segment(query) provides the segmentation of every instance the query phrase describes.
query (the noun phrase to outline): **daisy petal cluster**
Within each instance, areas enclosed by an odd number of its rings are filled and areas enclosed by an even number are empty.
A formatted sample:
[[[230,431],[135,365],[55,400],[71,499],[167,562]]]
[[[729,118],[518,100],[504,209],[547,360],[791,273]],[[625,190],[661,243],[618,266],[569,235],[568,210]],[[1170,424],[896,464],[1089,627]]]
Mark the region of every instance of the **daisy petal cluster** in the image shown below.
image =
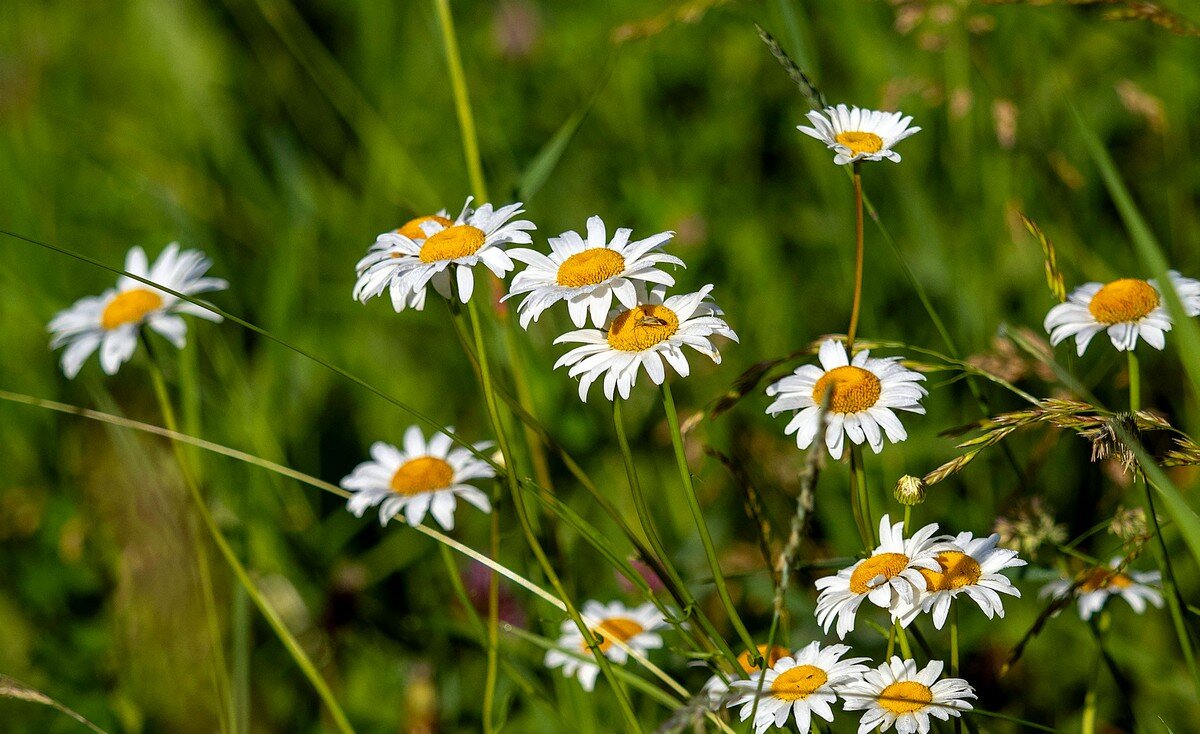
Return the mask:
[[[846,711],[864,711],[859,727],[860,734],[876,730],[887,731],[894,725],[897,734],[928,734],[931,728],[930,717],[946,721],[974,708],[967,699],[977,698],[974,690],[963,678],[940,678],[944,665],[940,660],[931,661],[920,670],[915,661],[893,657],[873,670],[867,671],[860,681],[848,685],[842,692]]]
[[[905,627],[921,612],[931,613],[936,629],[943,627],[954,599],[962,593],[976,603],[988,618],[1005,616],[1000,593],[1020,598],[1020,592],[1000,570],[1027,565],[1014,550],[999,548],[1000,537],[997,533],[976,539],[971,532],[963,532],[952,538],[952,548],[938,552],[936,558],[939,566],[937,570],[921,569],[920,573],[925,580],[927,586],[907,611],[901,612],[900,617]]]
[[[710,706],[715,707],[725,704],[731,691],[730,684],[719,675],[713,675],[704,685],[702,691],[707,694]],[[777,645],[769,649],[765,643],[757,646],[758,654],[765,659],[768,668],[772,667],[781,659],[793,655],[788,648]],[[744,651],[736,657],[738,664],[743,675],[750,676],[760,671],[759,667],[753,663],[749,651]]]
[[[1140,338],[1159,351],[1165,346],[1165,333],[1172,329],[1172,319],[1164,304],[1160,288],[1156,280],[1122,278],[1105,284],[1094,282],[1085,284],[1075,289],[1064,302],[1053,307],[1045,318],[1044,327],[1050,335],[1051,344],[1056,345],[1071,337],[1075,337],[1077,354],[1082,357],[1093,336],[1106,330],[1115,349],[1128,352],[1135,348]],[[1185,312],[1189,317],[1200,315],[1200,281],[1182,276],[1177,271],[1168,271],[1171,282],[1183,304]]]
[[[423,243],[427,236],[423,228],[426,224],[446,228],[454,223],[444,208],[435,214],[416,217],[408,221],[400,227],[378,235],[375,241],[368,249],[367,254],[356,263],[355,271],[358,278],[353,289],[353,298],[364,303],[388,289],[394,268],[385,267],[388,261],[401,258],[405,252],[399,246],[401,236],[418,244]],[[403,302],[395,309],[399,311],[410,306],[415,299],[410,298],[409,302]],[[423,290],[420,303],[423,308]]]
[[[862,160],[875,161],[887,159],[898,163],[902,157],[891,148],[901,141],[920,131],[920,127],[910,126],[913,118],[898,112],[891,113],[857,108],[840,104],[835,107],[828,107],[823,112],[811,111],[806,116],[813,127],[797,126],[799,131],[819,140],[835,153],[834,164],[842,165]]]
[[[1039,597],[1065,598],[1075,588],[1080,618],[1086,621],[1102,609],[1110,598],[1120,595],[1139,615],[1147,609],[1147,602],[1159,609],[1164,604],[1161,591],[1153,586],[1161,583],[1161,575],[1159,571],[1142,572],[1119,570],[1123,560],[1119,557],[1113,557],[1107,567],[1097,566],[1085,570],[1074,579],[1062,579],[1046,584],[1039,593]]]
[[[657,631],[667,624],[662,615],[650,602],[631,609],[617,600],[606,605],[590,599],[581,608],[581,617],[598,644],[600,652],[615,664],[624,665],[630,656],[625,647],[643,655],[651,650],[661,648],[664,640]],[[576,677],[585,690],[593,691],[599,671],[585,638],[572,620],[563,621],[556,649],[548,650],[543,663],[550,668],[560,668],[566,677]]]
[[[837,700],[839,690],[859,681],[867,670],[864,657],[842,659],[850,650],[849,646],[836,644],[822,648],[819,642],[813,642],[794,654],[779,659],[764,672],[752,674],[749,680],[732,681],[731,688],[736,697],[729,701],[728,707],[741,707],[739,717],[744,722],[754,713],[754,734],[761,734],[773,726],[783,728],[791,718],[801,734],[808,734],[813,715],[831,723],[834,718],[832,706]]]

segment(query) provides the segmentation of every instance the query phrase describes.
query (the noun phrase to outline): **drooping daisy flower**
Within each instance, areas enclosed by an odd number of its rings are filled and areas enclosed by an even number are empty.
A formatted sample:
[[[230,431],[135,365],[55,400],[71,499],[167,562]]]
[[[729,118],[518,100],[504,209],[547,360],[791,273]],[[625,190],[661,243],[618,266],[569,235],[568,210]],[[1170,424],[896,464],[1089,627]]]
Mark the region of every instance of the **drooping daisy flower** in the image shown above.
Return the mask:
[[[629,609],[619,602],[612,602],[606,605],[594,600],[588,600],[580,611],[585,624],[599,643],[600,651],[610,660],[619,665],[625,664],[630,656],[614,640],[643,655],[650,650],[663,647],[662,637],[655,631],[666,624],[665,619],[652,603],[648,603]],[[562,622],[560,637],[557,642],[558,648],[546,652],[544,663],[548,668],[561,668],[565,677],[576,677],[586,691],[593,690],[599,670],[585,639],[572,620]]]
[[[936,524],[928,524],[906,540],[903,536],[904,522],[890,523],[889,515],[884,515],[879,524],[880,544],[871,555],[840,571],[836,575],[820,578],[815,583],[820,592],[816,608],[816,620],[827,633],[836,619],[836,630],[840,639],[853,630],[858,607],[866,600],[888,611],[905,627],[910,620],[899,619],[898,615],[912,605],[927,587],[922,571],[936,571],[941,569],[936,556],[942,551],[953,550],[953,546],[943,538],[934,538],[939,528]]]
[[[814,127],[798,126],[798,130],[825,143],[828,148],[835,151],[835,164],[842,165],[860,160],[877,161],[886,158],[897,163],[902,159],[891,147],[922,129],[909,126],[913,118],[898,112],[892,113],[862,109],[839,104],[825,109],[824,113],[812,111],[805,115]]]
[[[509,249],[508,256],[529,266],[513,278],[507,299],[526,293],[518,307],[522,327],[526,328],[554,303],[566,301],[571,319],[577,327],[582,327],[590,314],[592,322],[597,328],[603,327],[615,297],[627,309],[638,305],[637,281],[673,286],[674,278],[658,267],[665,264],[684,266],[680,258],[658,251],[673,236],[673,232],[662,232],[645,239],[629,242],[632,229],[618,228],[610,242],[607,238],[605,226],[599,215],[588,218],[586,242],[577,232],[569,231],[549,240],[552,251],[548,256],[529,248]]]
[[[452,439],[444,433],[437,432],[426,442],[419,426],[410,426],[404,434],[403,450],[384,442],[375,442],[370,449],[372,460],[360,464],[340,482],[343,489],[353,492],[346,507],[359,518],[367,509],[379,505],[379,521],[384,525],[401,511],[407,524],[414,526],[421,524],[428,512],[446,531],[453,528],[457,497],[486,513],[492,510],[486,493],[467,482],[496,476],[493,468],[463,447],[452,448]],[[479,442],[473,446],[478,452],[491,448],[492,442]]]
[[[869,659],[864,657],[841,659],[850,650],[850,646],[834,644],[823,649],[818,642],[812,642],[793,656],[782,658],[764,673],[752,675],[750,680],[733,681],[732,687],[740,695],[728,704],[730,708],[741,705],[740,720],[745,721],[755,709],[755,699],[758,695],[757,709],[753,723],[755,734],[761,734],[773,725],[781,728],[785,727],[789,718],[794,718],[800,734],[807,734],[810,729],[813,714],[831,723],[833,719],[832,704],[836,701],[838,689],[859,682],[868,669],[862,662]],[[761,696],[758,692],[760,677],[762,681]]]
[[[722,679],[721,675],[713,675],[704,685],[702,690],[708,695],[710,705],[714,707],[720,706],[730,692],[729,683]],[[771,648],[769,653],[767,644],[757,645],[758,652],[766,661],[768,668],[772,667],[782,658],[791,656],[791,652],[788,648],[777,645]],[[741,673],[747,676],[759,672],[760,668],[751,661],[749,651],[744,651],[736,657]]]
[[[664,361],[685,378],[690,370],[683,347],[688,346],[720,364],[721,357],[711,338],[718,335],[737,341],[737,336],[721,317],[722,311],[707,298],[713,287],[708,284],[695,293],[665,297],[665,287],[657,286],[648,294],[640,293],[637,306],[611,312],[606,330],[582,329],[569,332],[555,339],[554,343],[581,343],[560,358],[553,367],[570,366],[569,377],[580,377],[579,396],[585,402],[590,385],[603,375],[605,396],[611,401],[617,392],[626,399],[642,367],[657,386],[666,379]]]
[[[165,337],[179,349],[185,347],[187,326],[181,315],[193,315],[218,323],[223,319],[217,313],[169,294],[126,276],[120,276],[115,289],[109,289],[99,296],[82,298],[54,317],[47,327],[52,334],[51,349],[66,346],[61,359],[62,368],[67,378],[74,378],[87,358],[99,348],[101,368],[109,375],[115,374],[123,363],[129,360],[136,349],[140,330],[143,324]],[[150,267],[144,249],[134,246],[127,254],[124,270],[152,281],[164,287],[189,296],[226,289],[228,281],[204,276],[213,263],[199,250],[180,250],[179,243],[170,243]]]
[[[1159,590],[1150,585],[1161,583],[1160,571],[1138,572],[1128,570],[1116,571],[1123,559],[1114,557],[1107,567],[1099,566],[1087,569],[1075,578],[1081,583],[1075,588],[1080,618],[1086,621],[1103,607],[1110,597],[1121,596],[1139,615],[1146,610],[1148,602],[1157,608],[1162,608],[1163,599]],[[1072,580],[1062,579],[1046,584],[1039,593],[1040,597],[1064,598],[1074,584]]]
[[[976,602],[989,619],[996,615],[1004,617],[1004,609],[999,593],[1020,597],[1020,592],[1008,578],[999,573],[1002,569],[1023,566],[1027,563],[1018,558],[1016,551],[997,547],[1001,537],[997,534],[977,539],[969,532],[963,532],[954,538],[952,549],[940,551],[936,556],[939,570],[919,569],[926,582],[926,591],[919,596],[907,611],[900,614],[906,625],[922,612],[931,612],[937,629],[943,627],[954,598],[962,592]]]
[[[1146,280],[1123,278],[1104,284],[1092,282],[1078,287],[1069,295],[1067,301],[1051,308],[1044,321],[1044,327],[1050,335],[1051,344],[1056,345],[1074,335],[1078,355],[1082,356],[1091,340],[1097,333],[1106,330],[1114,347],[1121,351],[1133,350],[1140,337],[1157,350],[1164,349],[1165,333],[1172,329],[1172,320],[1155,279]],[[1177,271],[1169,271],[1170,278],[1188,316],[1200,315],[1200,281],[1182,276]]]
[[[906,440],[907,433],[894,411],[901,410],[924,415],[920,401],[928,391],[917,383],[926,377],[899,365],[900,357],[870,358],[868,349],[858,352],[850,362],[843,344],[830,338],[822,344],[819,351],[820,366],[804,365],[767,388],[767,395],[777,399],[765,411],[772,416],[787,411],[798,411],[784,429],[787,434],[795,433],[799,449],[808,449],[820,429],[821,406],[828,391],[832,390],[829,409],[826,414],[825,441],[832,457],[839,460],[844,452],[844,435],[860,446],[865,440],[876,454],[882,450],[884,436],[894,443]]]
[[[965,699],[976,698],[975,690],[962,678],[948,678],[938,680],[944,667],[942,661],[932,660],[920,671],[915,661],[892,657],[890,661],[872,670],[868,670],[860,682],[852,683],[839,691],[845,701],[844,709],[848,711],[865,710],[859,726],[859,732],[887,731],[894,723],[898,734],[929,734],[931,716],[944,721],[974,707]]]

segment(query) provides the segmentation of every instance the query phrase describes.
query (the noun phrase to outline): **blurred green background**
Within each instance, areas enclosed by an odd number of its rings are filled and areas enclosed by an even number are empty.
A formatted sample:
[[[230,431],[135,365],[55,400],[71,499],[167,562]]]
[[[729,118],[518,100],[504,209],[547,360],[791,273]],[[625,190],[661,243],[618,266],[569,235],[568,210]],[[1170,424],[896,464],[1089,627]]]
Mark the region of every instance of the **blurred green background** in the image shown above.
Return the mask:
[[[848,180],[822,145],[794,131],[807,106],[755,33],[753,21],[768,28],[833,101],[905,111],[924,131],[899,146],[904,162],[865,165],[864,183],[899,251],[869,224],[863,335],[947,351],[903,271],[903,260],[928,292],[963,356],[976,355],[1039,397],[1067,393],[996,336],[1002,323],[1035,330],[1054,300],[1045,286],[1040,251],[1014,214],[1026,212],[1054,239],[1069,288],[1087,280],[1146,276],[1084,146],[1071,107],[1106,144],[1176,269],[1200,277],[1197,138],[1200,133],[1200,41],[1146,22],[1108,22],[1093,8],[892,0],[772,0],[656,6],[630,0],[592,3],[503,0],[453,3],[491,196],[500,204],[523,192],[538,244],[596,214],[643,235],[672,228],[683,289],[709,284],[741,338],[718,367],[694,356],[693,376],[675,386],[685,416],[720,396],[745,368],[846,328],[853,264],[853,210]],[[352,303],[353,264],[377,233],[442,206],[457,212],[470,188],[433,4],[360,0],[121,1],[10,2],[0,16],[0,226],[119,265],[135,243],[155,254],[172,239],[207,251],[233,287],[212,300],[477,439],[490,438],[479,392],[441,305],[396,315],[385,302]],[[0,402],[0,671],[49,694],[111,732],[216,731],[210,657],[184,490],[163,441],[26,406]],[[447,578],[436,544],[408,529],[349,516],[338,498],[221,457],[201,456],[204,484],[223,527],[362,732],[477,732],[485,659]],[[410,420],[394,407],[291,351],[236,327],[194,322],[170,380],[182,388],[186,430],[336,483],[381,439],[397,442]],[[74,383],[62,378],[44,324],[77,298],[109,287],[114,275],[7,236],[0,240],[0,388],[160,423],[142,355],[106,380],[93,359]],[[702,500],[746,619],[765,638],[772,589],[738,485],[703,446],[734,456],[758,490],[777,540],[787,534],[802,457],[756,390],[732,411],[689,434]],[[981,534],[1035,495],[1074,537],[1140,497],[1112,467],[1089,463],[1089,445],[1072,435],[1036,428],[1010,440],[1026,481],[995,450],[931,493],[914,517]],[[1036,591],[1059,559],[1047,551],[1032,562],[1003,622],[966,608],[964,675],[978,687],[981,706],[1065,729],[1076,728],[1096,645],[1073,610],[1052,621],[1006,678],[998,667],[1041,610]],[[1110,730],[1190,731],[1200,716],[1165,610],[1138,616],[1118,600],[1107,647],[1126,679],[1101,678],[1100,718]],[[238,699],[255,732],[330,732],[311,688],[214,556],[217,592]],[[549,341],[569,324],[557,309],[522,339],[536,411],[622,510],[633,511],[605,400],[581,404]],[[512,732],[610,732],[616,710],[604,682],[591,697],[540,666],[540,650],[506,635],[499,701]],[[681,495],[658,395],[643,377],[626,411],[642,472],[680,566],[709,603],[708,570]],[[877,510],[898,511],[889,490],[902,473],[922,474],[957,454],[941,431],[981,416],[965,383],[932,374],[928,416],[905,419],[912,439],[867,460]],[[847,501],[845,464],[823,475],[807,560],[851,557],[859,548]],[[560,526],[560,569],[576,599],[630,600],[598,553]],[[1163,354],[1142,351],[1146,402],[1182,425],[1195,416],[1172,340]],[[1062,347],[1057,356],[1111,406],[1123,404],[1123,365],[1101,336],[1082,360]],[[0,699],[2,732],[80,732],[81,726],[43,706]],[[792,643],[824,638],[813,622],[811,574],[790,597]],[[502,503],[502,561],[540,580],[508,505]],[[555,465],[560,495],[630,552],[586,495]],[[525,174],[550,140],[582,119],[543,186]],[[527,627],[554,636],[558,613],[505,586]],[[707,677],[671,648],[653,658],[694,689]],[[466,507],[454,536],[485,549],[487,518]],[[1168,530],[1186,600],[1200,593],[1195,566]],[[1101,531],[1081,547],[1104,559],[1120,552],[1121,540]],[[880,659],[884,642],[863,624],[855,649]],[[670,715],[656,703],[637,701],[649,731]],[[1021,406],[1011,393],[983,388],[995,412]],[[948,636],[925,625],[926,635],[943,655]],[[976,718],[983,731],[1017,731],[1015,726]],[[835,731],[855,731],[856,719],[840,715]],[[1194,474],[1175,475],[1192,497]]]

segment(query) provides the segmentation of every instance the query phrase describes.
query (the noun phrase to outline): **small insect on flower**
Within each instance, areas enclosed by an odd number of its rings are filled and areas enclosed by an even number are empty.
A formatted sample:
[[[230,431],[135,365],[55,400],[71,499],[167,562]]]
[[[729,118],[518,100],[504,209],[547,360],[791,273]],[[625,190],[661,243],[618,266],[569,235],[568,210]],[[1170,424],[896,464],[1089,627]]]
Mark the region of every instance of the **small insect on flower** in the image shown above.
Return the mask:
[[[192,315],[216,322],[223,321],[220,315],[206,308],[181,299],[127,276],[121,276],[115,289],[107,290],[99,296],[82,298],[54,317],[48,325],[48,331],[52,333],[51,349],[66,346],[61,359],[62,368],[67,378],[74,378],[88,357],[99,348],[101,368],[109,375],[115,374],[123,363],[129,360],[136,349],[142,325],[146,325],[181,349],[185,346],[187,326],[181,315]],[[180,250],[179,243],[170,243],[152,265],[148,265],[147,257],[142,247],[133,247],[127,254],[123,270],[188,296],[228,289],[226,280],[204,276],[213,263],[199,250]]]
[[[932,660],[920,671],[915,661],[892,657],[889,661],[872,670],[867,671],[860,682],[849,684],[840,693],[845,701],[844,710],[849,711],[864,710],[858,732],[886,731],[894,724],[898,734],[929,734],[931,716],[944,721],[974,707],[966,699],[977,698],[973,688],[962,678],[946,678],[938,681],[944,667],[942,661]]]
[[[730,695],[739,695],[730,693],[730,685],[719,675],[713,675],[704,685],[702,691],[708,695],[709,704],[713,707],[717,707],[727,704]],[[767,644],[759,644],[757,648],[758,654],[765,659],[768,668],[772,667],[782,658],[791,656],[791,652],[788,648],[776,645],[769,650]],[[751,659],[749,651],[744,651],[737,656],[737,661],[740,667],[741,673],[747,676],[757,673],[760,669]]]
[[[799,734],[807,734],[810,730],[812,716],[817,716],[828,722],[833,722],[832,704],[836,702],[838,692],[841,688],[861,681],[868,668],[861,664],[869,659],[864,657],[841,659],[850,650],[849,646],[837,644],[822,648],[819,642],[813,642],[791,656],[783,657],[763,673],[751,675],[750,680],[735,681],[730,685],[739,696],[726,705],[731,708],[741,706],[740,719],[745,722],[754,711],[756,697],[758,701],[753,725],[755,734],[761,734],[772,726],[784,728],[789,718],[794,718]]]
[[[587,220],[587,240],[572,230],[549,240],[551,253],[546,255],[529,248],[509,249],[508,256],[529,266],[513,278],[507,299],[526,293],[518,307],[522,327],[527,329],[531,321],[537,321],[544,311],[559,301],[566,301],[571,320],[578,327],[583,327],[590,313],[593,326],[603,327],[615,297],[625,308],[632,309],[638,305],[637,281],[673,286],[674,278],[659,267],[667,264],[685,266],[680,259],[659,250],[673,236],[674,232],[664,232],[630,243],[631,229],[617,228],[610,242],[607,238],[605,224],[598,215]]]
[[[954,598],[961,593],[967,594],[981,609],[989,619],[996,615],[1004,617],[1004,610],[1000,592],[1020,598],[1020,592],[1008,578],[999,573],[1003,569],[1024,566],[1026,562],[1018,558],[1016,551],[998,548],[1000,536],[996,534],[977,539],[969,532],[963,532],[953,539],[953,548],[937,553],[938,570],[919,569],[926,582],[926,591],[919,595],[911,607],[899,615],[906,626],[922,612],[931,612],[936,629],[942,629]]]
[[[911,620],[900,619],[899,614],[909,609],[928,587],[924,571],[939,571],[938,553],[955,549],[945,537],[934,537],[939,530],[936,524],[926,525],[908,539],[903,538],[904,522],[891,523],[889,516],[884,514],[879,526],[880,544],[871,555],[834,575],[817,579],[816,586],[820,591],[816,608],[816,620],[827,633],[836,619],[836,630],[840,639],[853,630],[858,607],[866,600],[889,611],[903,627]]]
[[[1160,609],[1164,603],[1161,592],[1150,584],[1161,583],[1161,575],[1159,571],[1139,572],[1126,570],[1118,572],[1122,559],[1114,556],[1107,567],[1098,566],[1087,569],[1075,578],[1079,583],[1074,592],[1078,599],[1078,609],[1081,620],[1089,620],[1093,614],[1101,610],[1107,601],[1114,596],[1121,596],[1139,615],[1147,609],[1147,602]],[[1048,583],[1039,593],[1039,597],[1064,598],[1075,583],[1067,578]]]
[[[650,602],[634,608],[627,608],[622,603],[613,601],[607,605],[591,599],[582,606],[581,615],[585,624],[596,639],[601,653],[614,663],[624,665],[630,656],[622,645],[644,655],[650,650],[663,647],[663,639],[656,631],[667,624],[660,612]],[[565,677],[576,677],[585,690],[593,691],[599,669],[583,635],[572,620],[562,622],[560,637],[557,642],[558,649],[551,649],[545,654],[544,664],[549,668],[561,668]]]
[[[1136,347],[1139,337],[1159,351],[1165,346],[1165,333],[1172,329],[1172,319],[1164,304],[1159,286],[1154,279],[1146,280],[1123,278],[1104,284],[1093,282],[1078,287],[1068,296],[1067,301],[1051,308],[1044,321],[1044,327],[1050,335],[1051,344],[1055,346],[1072,336],[1076,339],[1077,355],[1082,356],[1091,340],[1098,333],[1106,330],[1113,345],[1118,351],[1130,351]],[[1169,271],[1169,276],[1189,318],[1200,314],[1200,281],[1182,276],[1177,271]]]
[[[410,426],[404,434],[403,450],[384,442],[376,442],[370,447],[371,460],[360,464],[340,483],[343,488],[353,493],[347,503],[347,509],[360,518],[367,509],[379,505],[379,521],[384,524],[401,512],[408,525],[418,526],[429,513],[446,530],[453,529],[457,497],[486,513],[492,510],[486,493],[467,482],[495,477],[495,470],[464,447],[453,448],[452,438],[438,431],[426,442],[419,426]],[[489,441],[474,444],[475,451],[487,451],[493,444]]]
[[[737,341],[737,335],[721,317],[722,311],[708,298],[713,286],[707,285],[695,293],[665,297],[665,287],[657,286],[648,293],[639,292],[638,305],[631,308],[616,310],[610,314],[606,330],[582,329],[569,332],[557,338],[554,343],[579,343],[583,345],[572,349],[560,358],[553,367],[570,366],[569,377],[580,377],[579,396],[585,402],[590,385],[603,375],[605,397],[611,401],[617,393],[627,399],[639,372],[643,367],[655,385],[661,385],[666,378],[664,360],[683,378],[691,371],[682,347],[687,346],[720,363],[720,354],[711,338],[718,335]]]
[[[920,131],[920,127],[910,127],[913,118],[898,112],[892,113],[862,109],[839,104],[835,107],[828,107],[823,112],[811,111],[806,116],[814,127],[798,126],[798,130],[825,143],[828,148],[835,151],[834,164],[843,165],[861,160],[878,161],[885,158],[894,162],[900,162],[901,158],[892,148],[899,142]]]
[[[798,411],[784,429],[787,434],[795,433],[799,449],[808,449],[820,429],[821,406],[828,392],[830,401],[825,420],[825,441],[832,458],[840,459],[844,451],[844,435],[860,446],[865,440],[876,454],[882,450],[885,436],[894,443],[906,440],[907,433],[894,411],[901,410],[924,415],[920,400],[929,393],[917,382],[925,380],[925,376],[899,365],[900,357],[870,358],[868,350],[859,351],[850,362],[843,343],[831,339],[822,343],[819,352],[820,366],[804,365],[767,388],[766,395],[777,398],[765,411],[772,416],[787,411]]]

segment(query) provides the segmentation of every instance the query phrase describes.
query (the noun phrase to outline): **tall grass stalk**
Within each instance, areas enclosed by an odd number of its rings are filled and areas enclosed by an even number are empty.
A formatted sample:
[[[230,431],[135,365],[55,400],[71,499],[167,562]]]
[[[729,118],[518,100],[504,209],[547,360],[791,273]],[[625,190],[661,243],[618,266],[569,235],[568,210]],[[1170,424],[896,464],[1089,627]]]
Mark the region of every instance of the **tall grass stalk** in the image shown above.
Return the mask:
[[[858,326],[861,306],[864,263],[865,256],[864,245],[864,214],[861,169],[861,161],[854,161],[852,174],[855,202],[855,245],[855,267],[853,296],[850,322],[847,333],[846,350],[851,357]]]

